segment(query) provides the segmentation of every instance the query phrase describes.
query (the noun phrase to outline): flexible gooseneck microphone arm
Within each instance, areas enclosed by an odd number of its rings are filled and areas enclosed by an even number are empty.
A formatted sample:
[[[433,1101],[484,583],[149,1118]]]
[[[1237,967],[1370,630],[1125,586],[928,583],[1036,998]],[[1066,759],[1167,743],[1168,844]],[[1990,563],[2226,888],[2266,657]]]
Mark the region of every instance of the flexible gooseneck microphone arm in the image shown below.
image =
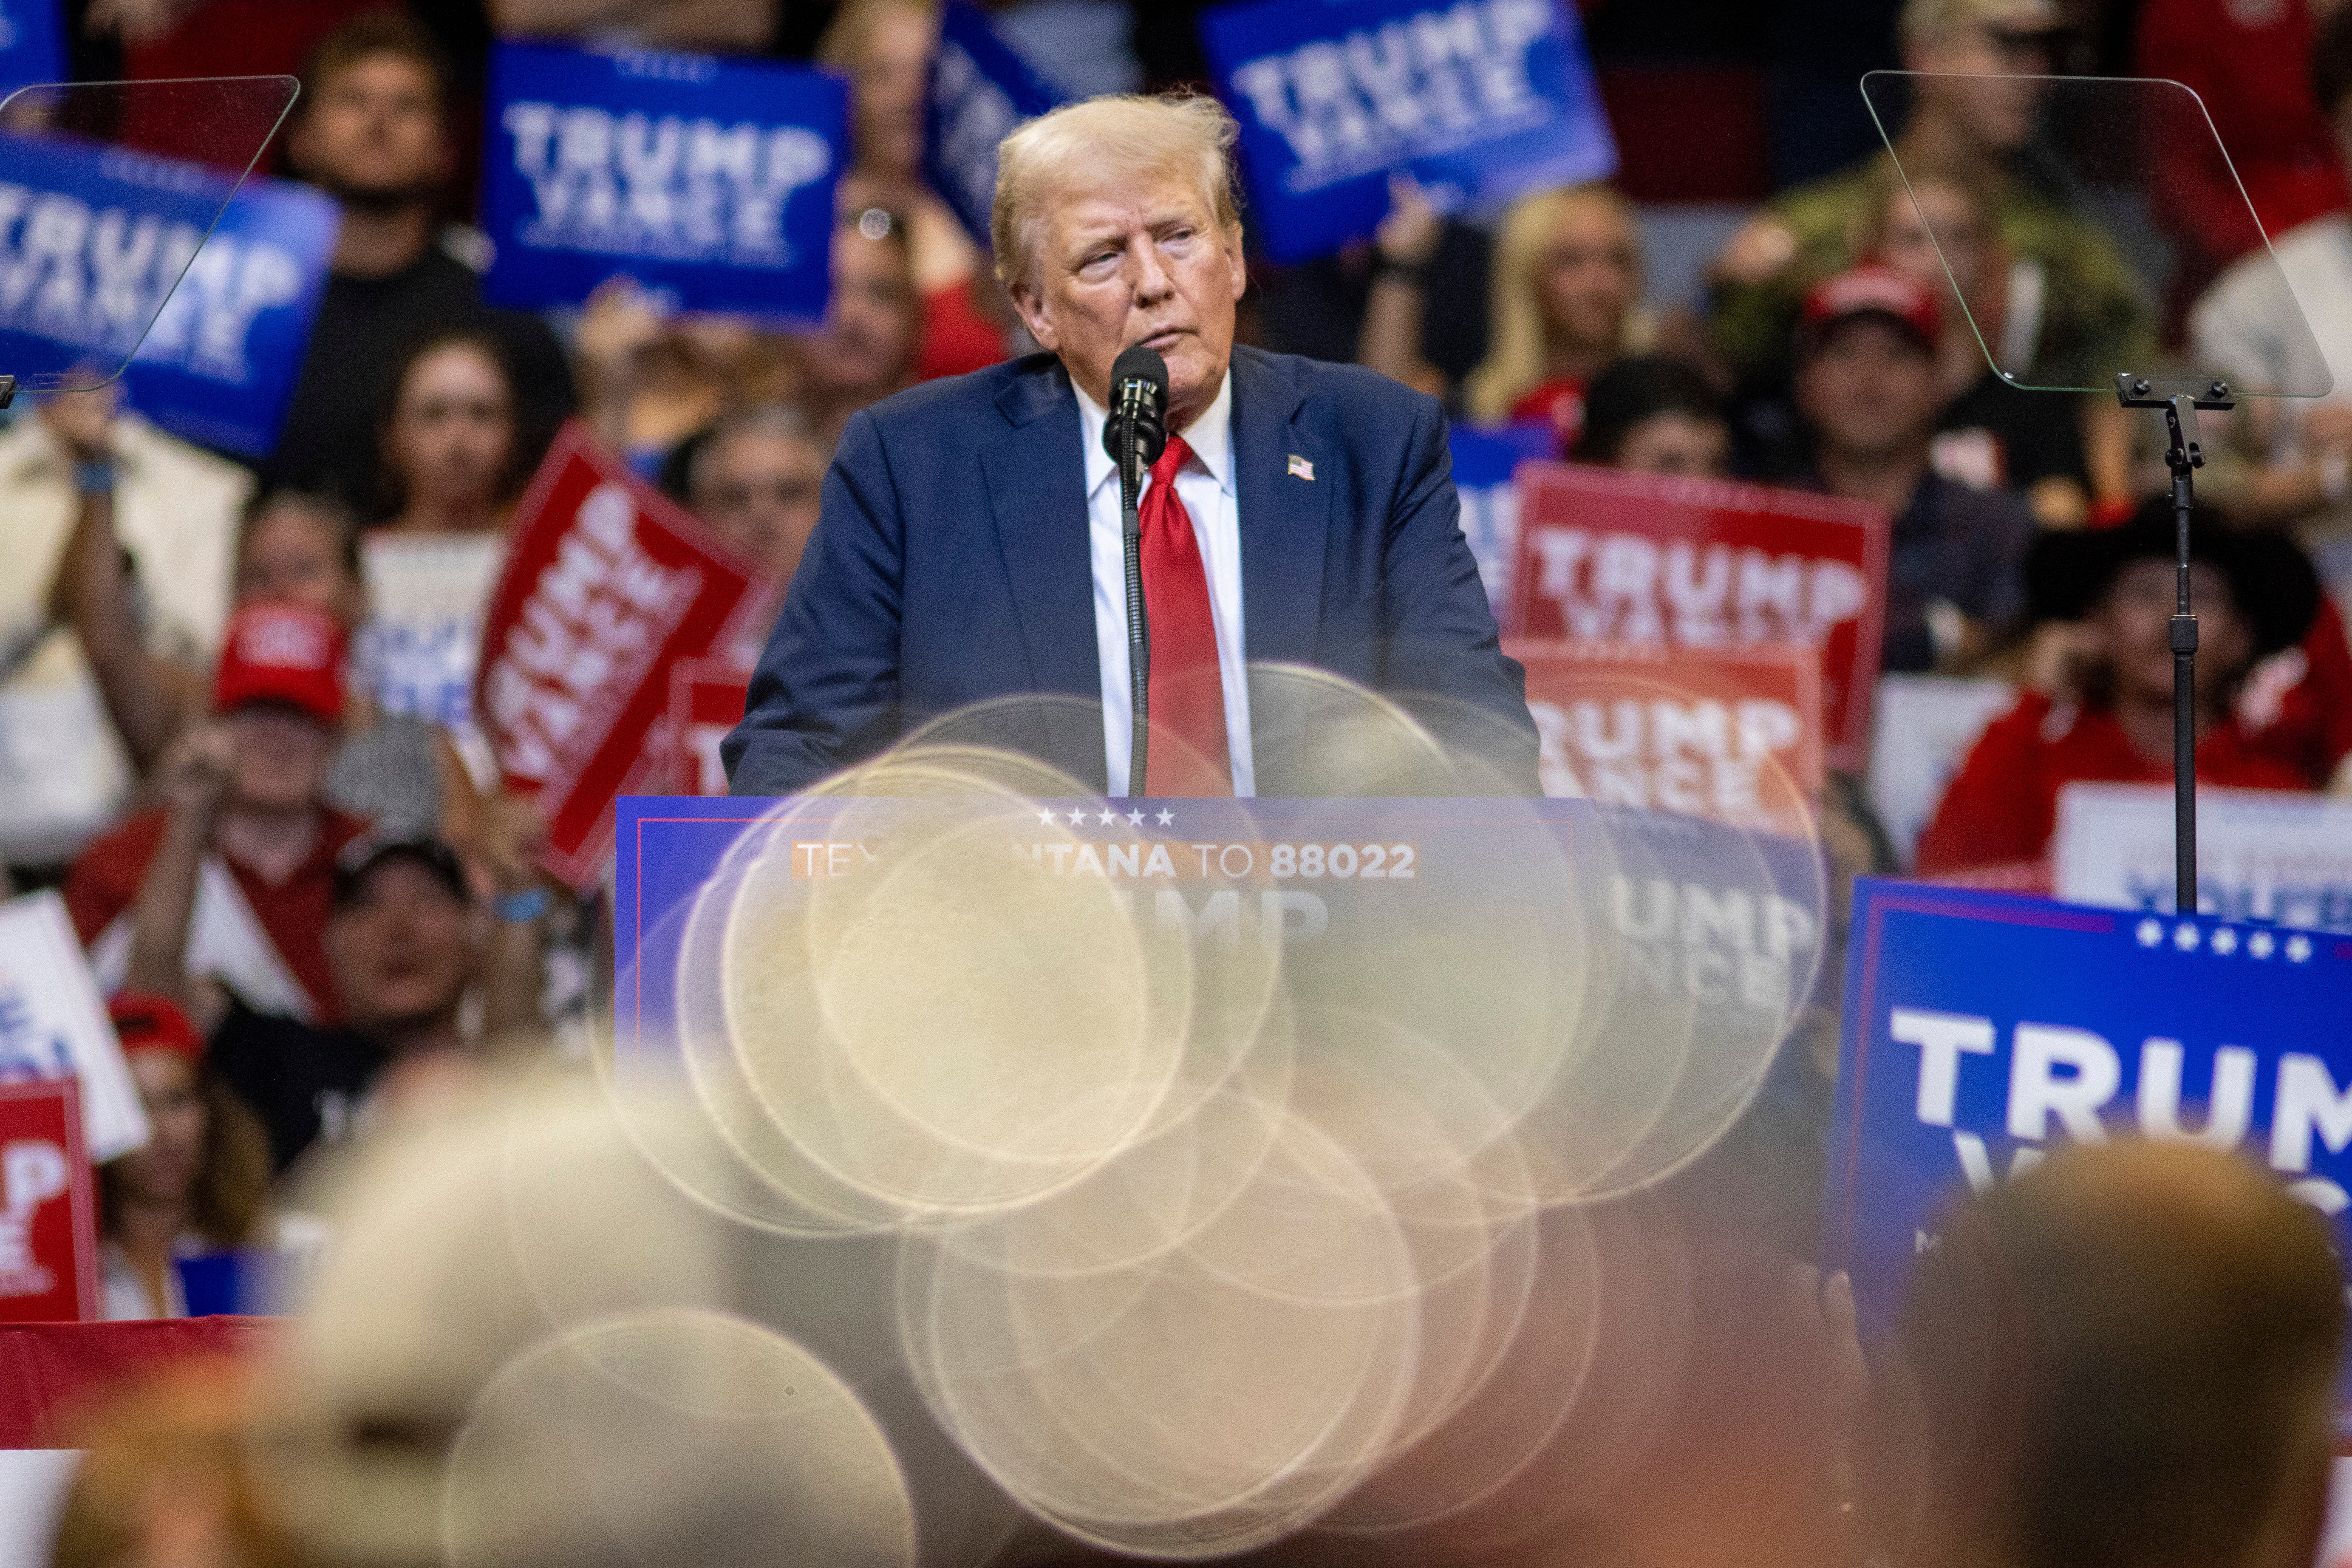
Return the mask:
[[[1149,672],[1150,654],[1148,617],[1141,576],[1139,501],[1144,474],[1167,446],[1164,418],[1168,382],[1165,362],[1156,352],[1139,345],[1122,353],[1113,365],[1105,445],[1118,469],[1122,513],[1131,727],[1129,795],[1141,795],[1145,791],[1149,746]]]

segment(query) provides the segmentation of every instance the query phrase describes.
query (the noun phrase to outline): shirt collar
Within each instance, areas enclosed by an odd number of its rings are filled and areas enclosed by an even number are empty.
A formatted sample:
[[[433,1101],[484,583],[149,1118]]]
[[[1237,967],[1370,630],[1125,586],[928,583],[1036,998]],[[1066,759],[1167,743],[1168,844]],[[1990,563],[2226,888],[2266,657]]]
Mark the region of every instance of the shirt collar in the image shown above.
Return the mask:
[[[1231,405],[1232,376],[1229,366],[1214,401],[1181,435],[1193,452],[1193,460],[1229,495],[1234,492]],[[1103,434],[1108,416],[1106,410],[1073,384],[1079,405],[1087,495],[1090,500],[1106,485],[1116,481],[1116,466],[1103,445]]]

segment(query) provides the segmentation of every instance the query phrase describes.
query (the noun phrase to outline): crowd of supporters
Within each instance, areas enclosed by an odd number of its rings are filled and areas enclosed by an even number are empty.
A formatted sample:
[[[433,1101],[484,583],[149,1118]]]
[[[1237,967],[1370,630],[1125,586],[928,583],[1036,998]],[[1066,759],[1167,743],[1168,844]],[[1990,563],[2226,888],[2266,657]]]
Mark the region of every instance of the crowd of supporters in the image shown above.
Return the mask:
[[[74,7],[80,55],[133,77],[299,71],[304,88],[273,167],[333,198],[342,221],[314,332],[276,452],[248,466],[162,433],[110,390],[19,400],[0,452],[0,862],[16,889],[59,886],[107,989],[158,1136],[108,1173],[109,1310],[126,1317],[181,1310],[164,1258],[247,1241],[269,1174],[469,1071],[489,1042],[553,1038],[583,1005],[597,950],[597,900],[537,870],[533,805],[506,792],[470,708],[481,611],[518,499],[560,423],[572,417],[724,538],[786,580],[816,524],[825,466],[849,416],[899,389],[1033,351],[978,245],[921,177],[924,90],[939,19],[930,0],[728,2],[92,0]],[[2210,416],[2195,587],[2204,626],[2198,766],[2210,783],[2309,791],[2352,786],[2352,659],[2339,607],[2352,594],[2352,8],[2336,0],[2061,5],[2052,0],[1887,0],[1871,12],[1886,62],[1939,74],[2136,68],[2200,87],[2315,332],[2319,366],[2258,282],[2270,253],[2225,254],[2233,190],[2192,190],[2126,233],[2034,176],[2033,103],[1984,86],[1919,91],[1897,144],[1789,186],[1721,231],[1684,299],[1652,287],[1660,211],[1609,185],[1537,192],[1484,224],[1447,216],[1403,179],[1376,235],[1318,263],[1255,267],[1243,337],[1272,349],[1359,361],[1442,399],[1457,424],[1534,424],[1564,458],[1664,474],[1754,479],[1872,502],[1895,517],[1883,663],[1889,672],[1997,677],[2019,693],[1965,757],[1916,848],[1859,823],[1878,869],[1994,877],[2044,860],[2063,784],[2170,776],[2170,570],[2160,423],[2098,394],[2021,392],[1987,363],[2021,344],[2054,386],[2096,387],[2120,365],[2191,361],[2263,385],[2333,371],[2338,396]],[[852,84],[853,162],[840,185],[829,315],[810,332],[673,309],[625,277],[545,317],[490,308],[478,284],[484,238],[467,226],[486,48],[501,34],[813,58]],[[1018,0],[989,7],[1005,39],[1069,93],[1198,86],[1186,6]],[[386,605],[425,577],[459,585],[423,613]],[[1630,6],[1585,0],[1596,40]]]

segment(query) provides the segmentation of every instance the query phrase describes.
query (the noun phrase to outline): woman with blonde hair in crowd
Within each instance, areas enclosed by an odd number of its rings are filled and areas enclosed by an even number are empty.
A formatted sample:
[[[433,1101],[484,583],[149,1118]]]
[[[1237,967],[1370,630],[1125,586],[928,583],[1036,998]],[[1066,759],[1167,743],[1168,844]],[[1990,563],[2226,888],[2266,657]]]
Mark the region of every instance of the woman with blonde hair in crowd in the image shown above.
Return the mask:
[[[1633,205],[1610,186],[1592,184],[1550,190],[1523,197],[1509,209],[1497,234],[1493,264],[1488,358],[1466,379],[1464,400],[1470,417],[1479,422],[1548,421],[1565,453],[1580,433],[1585,384],[1618,357],[1646,346],[1651,323],[1639,307],[1644,283],[1641,239]]]
[[[208,1268],[222,1255],[232,1255],[253,1238],[273,1173],[268,1145],[259,1122],[206,1066],[204,1041],[184,1012],[167,998],[125,992],[114,996],[109,1008],[152,1130],[147,1143],[99,1167],[104,1317],[110,1321],[180,1317],[237,1309],[233,1262]]]

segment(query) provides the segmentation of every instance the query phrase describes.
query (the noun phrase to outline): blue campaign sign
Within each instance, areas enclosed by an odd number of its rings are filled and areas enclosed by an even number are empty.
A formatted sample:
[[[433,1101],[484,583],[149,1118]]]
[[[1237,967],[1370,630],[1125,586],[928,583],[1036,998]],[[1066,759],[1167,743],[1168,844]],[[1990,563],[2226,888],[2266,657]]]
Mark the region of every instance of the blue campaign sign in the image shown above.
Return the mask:
[[[67,74],[64,32],[60,18],[61,0],[0,0],[0,89],[62,79]]]
[[[984,15],[965,0],[950,0],[942,12],[940,43],[934,59],[926,111],[925,174],[983,248],[991,244],[990,218],[996,181],[996,150],[1003,138],[1024,121],[1051,110],[1061,100],[997,35]]]
[[[1491,605],[1499,618],[1510,602],[1510,574],[1518,539],[1519,501],[1514,476],[1520,463],[1556,457],[1558,437],[1548,424],[1522,424],[1491,427],[1455,425],[1448,434],[1453,473],[1461,509],[1460,525],[1475,559]]]
[[[837,78],[804,68],[745,59],[634,52],[604,54],[543,45],[500,44],[493,54],[483,198],[484,225],[498,248],[484,290],[493,302],[524,309],[578,303],[607,279],[625,274],[688,310],[738,312],[803,323],[821,320],[827,305],[835,195],[846,138],[847,89]]]
[[[1410,173],[1444,210],[1487,210],[1531,188],[1605,178],[1616,170],[1617,157],[1572,8],[1553,0],[1251,0],[1205,12],[1200,26],[1217,91],[1242,124],[1241,154],[1256,221],[1268,252],[1279,263],[1310,259],[1371,233],[1387,210],[1389,174]]]
[[[1940,1215],[1958,1194],[2006,1180],[2060,1142],[2128,1135],[2193,1139],[2269,1164],[2298,1196],[2335,1216],[2344,1241],[2352,1241],[2352,939],[2268,926],[2068,905],[2035,899],[1866,879],[1857,881],[1845,990],[1843,1050],[1824,1213],[1824,1264],[1851,1270],[1864,1324],[1885,1329],[1899,1314],[1912,1259],[1939,1245]]]
[[[305,187],[257,179],[236,184],[211,169],[120,149],[12,137],[0,142],[0,366],[26,378],[89,366],[113,370],[137,347],[124,382],[130,402],[163,427],[192,439],[256,456],[271,451],[307,346],[335,240],[339,215],[331,200]]]

